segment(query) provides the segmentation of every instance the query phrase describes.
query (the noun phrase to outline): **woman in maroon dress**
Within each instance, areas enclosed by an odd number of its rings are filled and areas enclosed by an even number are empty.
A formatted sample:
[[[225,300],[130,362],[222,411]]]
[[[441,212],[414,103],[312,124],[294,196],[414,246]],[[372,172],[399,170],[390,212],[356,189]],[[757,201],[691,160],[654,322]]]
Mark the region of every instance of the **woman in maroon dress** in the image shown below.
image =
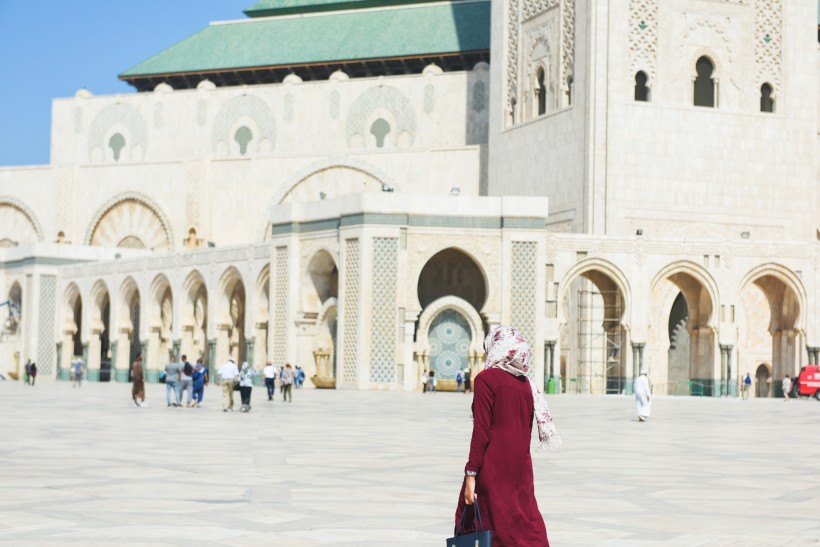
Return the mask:
[[[472,531],[473,511],[469,508],[477,498],[479,502],[484,528],[492,531],[494,547],[516,546],[537,547],[549,545],[545,525],[534,495],[534,484],[530,445],[533,418],[538,424],[540,447],[555,450],[561,443],[545,401],[538,387],[527,375],[530,369],[531,350],[525,340],[514,328],[501,326],[492,330],[485,340],[486,361],[484,369],[474,380],[473,419],[474,423],[468,463],[465,468],[465,477],[456,514],[456,524],[460,523],[464,511],[469,511],[464,532]]]

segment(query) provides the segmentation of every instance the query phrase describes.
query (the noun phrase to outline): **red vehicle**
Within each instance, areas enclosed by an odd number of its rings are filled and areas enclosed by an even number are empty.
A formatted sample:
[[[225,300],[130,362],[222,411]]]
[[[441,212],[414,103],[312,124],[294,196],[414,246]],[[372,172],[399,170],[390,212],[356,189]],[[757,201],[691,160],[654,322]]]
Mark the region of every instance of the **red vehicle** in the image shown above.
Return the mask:
[[[803,366],[798,377],[795,391],[798,396],[815,396],[816,400],[820,400],[820,366],[816,365]]]

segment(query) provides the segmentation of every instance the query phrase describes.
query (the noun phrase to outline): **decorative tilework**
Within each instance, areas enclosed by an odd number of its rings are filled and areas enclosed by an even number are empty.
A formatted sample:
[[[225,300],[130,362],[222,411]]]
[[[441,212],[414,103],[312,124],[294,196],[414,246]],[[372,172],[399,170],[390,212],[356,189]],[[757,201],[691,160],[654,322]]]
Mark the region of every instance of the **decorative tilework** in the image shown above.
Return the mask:
[[[371,319],[371,357],[370,382],[391,383],[396,382],[396,364],[395,360],[397,323],[397,288],[398,238],[373,238]]]
[[[506,90],[507,94],[506,101],[506,108],[509,113],[513,111],[518,91],[519,49],[519,27],[520,23],[519,6],[519,0],[509,0],[507,18],[507,43]]]
[[[628,76],[631,80],[639,71],[645,72],[651,85],[655,78],[658,44],[658,0],[631,0],[629,8],[629,36],[630,72]]]
[[[472,92],[472,108],[476,113],[480,113],[486,109],[486,86],[483,82],[479,81],[474,84]]]
[[[90,158],[94,149],[106,150],[108,134],[114,126],[122,128],[120,132],[125,131],[125,137],[127,145],[132,148],[139,146],[145,151],[148,143],[146,123],[139,111],[133,106],[123,103],[116,103],[103,108],[96,116],[91,124],[88,141],[88,152]]]
[[[392,86],[378,86],[363,92],[352,105],[347,119],[347,134],[348,146],[352,145],[353,137],[359,135],[363,140],[367,135],[370,128],[369,124],[371,115],[377,111],[390,112],[395,123],[396,134],[407,133],[410,137],[408,144],[412,144],[415,134],[415,111],[413,105],[402,92]]]
[[[357,378],[358,350],[357,352],[358,338],[359,296],[359,239],[345,239],[345,252],[344,263],[345,267],[344,274],[345,279],[344,284],[343,302],[341,307],[344,315],[344,336],[342,352],[342,379],[345,384],[355,385]]]
[[[775,95],[779,92],[781,80],[782,34],[782,0],[755,0],[755,57],[757,68],[757,88],[768,82],[772,87]]]
[[[512,242],[511,275],[511,324],[521,332],[531,346],[535,341],[536,307],[536,290],[537,244],[533,242],[520,242]]]
[[[565,91],[569,90],[570,82],[573,77],[574,69],[575,24],[575,0],[563,0],[561,17],[562,23],[561,33],[562,37],[562,79],[561,81]]]
[[[56,275],[40,275],[40,294],[38,324],[37,361],[38,369],[44,376],[51,376],[55,371],[55,341],[56,295]]]
[[[274,363],[281,367],[286,361],[286,337],[288,286],[288,246],[281,246],[275,248],[275,277],[273,281],[274,297],[274,307],[273,314],[274,320],[272,332],[273,332],[272,356]]]
[[[462,315],[453,310],[445,310],[435,317],[430,326],[428,339],[430,347],[430,367],[435,371],[437,379],[455,379],[458,371],[469,367],[469,353],[471,342],[471,331],[469,325]]]
[[[274,150],[276,134],[276,124],[272,110],[266,103],[257,97],[250,95],[241,95],[231,99],[221,107],[217,115],[214,124],[212,134],[212,143],[215,149],[220,142],[230,143],[234,139],[231,130],[236,122],[241,118],[250,118],[256,127],[251,129],[254,135],[258,135],[259,141],[265,140],[269,141],[269,149]]]

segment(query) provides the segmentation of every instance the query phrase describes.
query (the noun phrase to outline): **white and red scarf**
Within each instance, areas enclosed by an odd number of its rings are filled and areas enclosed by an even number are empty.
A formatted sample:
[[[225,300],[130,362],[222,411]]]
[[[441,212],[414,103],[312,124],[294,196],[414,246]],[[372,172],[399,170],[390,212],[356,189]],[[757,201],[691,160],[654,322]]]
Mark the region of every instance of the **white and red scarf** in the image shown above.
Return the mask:
[[[527,378],[532,392],[534,405],[534,414],[538,427],[540,449],[555,450],[563,443],[556,429],[546,401],[538,386],[529,376],[530,368],[531,350],[525,339],[515,328],[507,326],[500,326],[493,329],[486,337],[484,343],[486,358],[484,369],[493,368],[498,368],[516,376],[523,376]]]

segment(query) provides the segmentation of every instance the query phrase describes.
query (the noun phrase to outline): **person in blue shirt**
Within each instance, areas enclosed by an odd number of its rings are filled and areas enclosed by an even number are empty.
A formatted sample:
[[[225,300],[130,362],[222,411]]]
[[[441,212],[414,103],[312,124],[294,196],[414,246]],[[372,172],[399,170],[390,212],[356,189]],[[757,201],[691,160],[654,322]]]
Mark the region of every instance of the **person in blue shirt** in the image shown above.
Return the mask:
[[[193,406],[199,406],[203,400],[204,390],[205,387],[208,383],[208,369],[202,364],[202,358],[198,358],[193,373],[193,397],[194,399]]]

